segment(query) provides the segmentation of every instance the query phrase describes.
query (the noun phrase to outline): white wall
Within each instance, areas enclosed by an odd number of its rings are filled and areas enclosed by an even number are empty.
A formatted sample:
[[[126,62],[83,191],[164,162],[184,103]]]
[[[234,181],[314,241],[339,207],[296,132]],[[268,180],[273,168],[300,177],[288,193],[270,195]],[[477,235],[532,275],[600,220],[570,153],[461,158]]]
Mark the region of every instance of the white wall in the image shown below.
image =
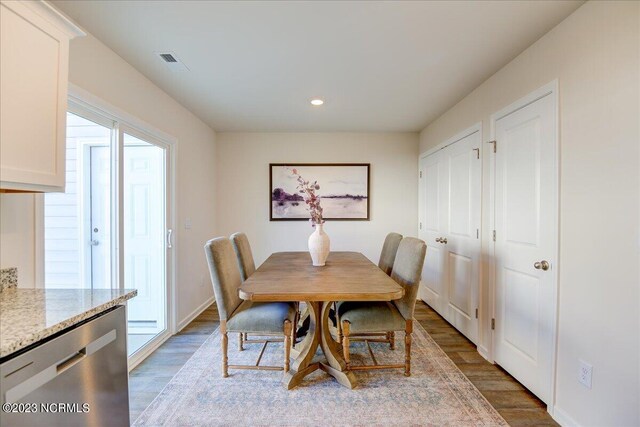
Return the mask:
[[[567,424],[622,426],[640,425],[639,318],[639,231],[640,65],[640,2],[597,2],[587,3],[425,129],[420,135],[420,153],[479,121],[483,122],[484,141],[489,141],[489,118],[491,114],[550,81],[558,78],[560,103],[560,239],[559,316],[555,418]],[[590,391],[578,383],[578,358],[593,364],[593,386]],[[488,156],[484,156],[484,195],[488,193]],[[487,222],[489,205],[483,206],[484,235],[489,236]],[[490,250],[485,241],[484,251]]]
[[[205,301],[213,296],[203,249],[205,241],[215,234],[215,189],[216,135],[214,131],[150,81],[97,39],[89,35],[71,41],[70,54],[70,82],[162,131],[177,138],[176,204],[177,214],[175,237],[177,257],[177,317],[178,323]],[[2,194],[1,209],[2,217],[0,267],[18,266],[20,287],[32,287],[35,279],[35,268],[33,229],[33,195],[18,195]],[[191,219],[192,227],[188,230],[180,225],[185,223],[187,217]]]
[[[417,171],[418,137],[416,133],[218,133],[218,178],[217,183],[218,229],[220,234],[227,235],[237,231],[243,231],[248,235],[256,263],[261,264],[272,252],[292,250],[308,250],[307,239],[313,230],[308,222],[299,221],[269,222],[270,196],[268,163],[358,162],[371,164],[370,175],[370,221],[327,221],[325,229],[331,240],[331,249],[359,251],[377,263],[384,238],[388,232],[395,231],[405,235],[415,236],[417,232]]]

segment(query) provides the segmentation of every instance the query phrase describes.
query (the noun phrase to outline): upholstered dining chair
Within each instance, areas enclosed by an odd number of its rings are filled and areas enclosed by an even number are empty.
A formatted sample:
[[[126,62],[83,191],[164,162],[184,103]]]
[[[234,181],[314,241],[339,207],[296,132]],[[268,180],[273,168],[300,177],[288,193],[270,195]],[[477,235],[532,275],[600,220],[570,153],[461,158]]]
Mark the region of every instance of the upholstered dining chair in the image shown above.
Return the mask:
[[[247,278],[255,272],[255,264],[249,241],[245,233],[237,232],[230,236],[234,249],[240,271],[241,279],[243,281],[247,280]],[[249,336],[245,333],[239,333],[238,346],[239,351],[243,351],[243,345],[245,341],[249,342]]]
[[[251,248],[248,238],[245,233],[237,232],[229,236],[233,245],[240,271],[241,279],[243,282],[249,278],[256,270],[255,264]],[[246,343],[260,342],[260,340],[254,341],[249,338],[248,333],[239,333],[238,346],[239,351],[243,351],[243,344]],[[293,343],[296,344],[297,326],[298,319],[300,315],[298,304],[295,302],[296,314],[296,318],[293,325]]]
[[[400,243],[393,266],[391,277],[404,288],[404,295],[401,299],[390,302],[345,302],[339,307],[338,317],[341,321],[343,337],[342,346],[347,370],[357,370],[403,368],[405,376],[410,376],[411,350],[411,336],[413,329],[413,317],[417,293],[426,252],[426,243],[418,238],[404,237]],[[405,331],[405,365],[379,365],[374,357],[374,365],[351,366],[349,350],[351,336],[372,333],[380,333],[380,331]],[[367,340],[369,351],[373,354]]]
[[[386,236],[381,252],[379,260],[378,267],[384,271],[387,275],[391,275],[392,270],[398,248],[399,245],[403,238],[403,235],[393,232],[391,232]]]
[[[378,267],[388,275],[391,275],[392,270],[399,244],[403,238],[402,234],[391,232],[385,238],[378,263]],[[378,334],[366,334],[368,341],[383,342],[389,343],[391,350],[395,349],[395,334],[392,330],[387,332]],[[338,340],[341,344],[342,340],[341,324],[337,320],[336,325]],[[336,302],[334,309],[336,313],[337,313],[342,302]],[[352,341],[354,339],[358,340],[365,337],[352,337]],[[376,339],[375,337],[382,337]]]
[[[222,347],[222,359],[223,377],[228,377],[228,369],[244,369],[289,370],[289,359],[294,318],[296,310],[293,304],[282,302],[259,302],[243,301],[239,296],[238,290],[242,282],[234,250],[230,238],[220,237],[208,241],[204,246],[220,318],[220,328]],[[255,365],[228,365],[228,332],[249,333],[268,335],[275,335],[284,337],[284,366],[260,366],[259,362],[266,346],[272,341],[268,339],[263,340],[264,346]]]
[[[230,236],[235,252],[240,270],[241,280],[246,281],[248,277],[254,273],[256,269],[249,241],[245,233],[237,232]]]

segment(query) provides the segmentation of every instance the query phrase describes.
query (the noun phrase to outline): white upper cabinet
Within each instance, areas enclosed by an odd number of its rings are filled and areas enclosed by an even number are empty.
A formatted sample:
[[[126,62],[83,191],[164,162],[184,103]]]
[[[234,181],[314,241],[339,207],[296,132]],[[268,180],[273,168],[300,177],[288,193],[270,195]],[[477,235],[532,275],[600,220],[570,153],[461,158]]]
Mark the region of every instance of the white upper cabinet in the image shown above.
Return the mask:
[[[64,191],[65,179],[65,139],[68,77],[69,40],[84,33],[47,3],[38,1],[0,1],[0,192],[13,191],[46,192]]]

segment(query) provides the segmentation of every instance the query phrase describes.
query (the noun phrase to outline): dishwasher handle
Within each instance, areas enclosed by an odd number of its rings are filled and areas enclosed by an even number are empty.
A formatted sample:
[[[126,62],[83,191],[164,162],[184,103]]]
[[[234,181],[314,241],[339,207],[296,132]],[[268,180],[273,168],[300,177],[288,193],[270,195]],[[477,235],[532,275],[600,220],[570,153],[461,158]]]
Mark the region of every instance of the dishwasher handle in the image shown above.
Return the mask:
[[[59,374],[70,368],[81,361],[82,359],[86,357],[86,346],[72,355],[58,364],[57,363],[56,369],[56,373]]]

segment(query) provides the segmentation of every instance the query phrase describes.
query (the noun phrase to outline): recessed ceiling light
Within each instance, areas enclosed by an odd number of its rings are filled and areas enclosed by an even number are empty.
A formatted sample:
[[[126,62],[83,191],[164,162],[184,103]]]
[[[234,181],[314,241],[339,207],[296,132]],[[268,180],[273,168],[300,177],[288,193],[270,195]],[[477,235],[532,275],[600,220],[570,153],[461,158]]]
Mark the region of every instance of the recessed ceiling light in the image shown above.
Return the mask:
[[[321,99],[313,99],[310,101],[312,105],[316,106],[320,106],[324,104],[324,101]]]

